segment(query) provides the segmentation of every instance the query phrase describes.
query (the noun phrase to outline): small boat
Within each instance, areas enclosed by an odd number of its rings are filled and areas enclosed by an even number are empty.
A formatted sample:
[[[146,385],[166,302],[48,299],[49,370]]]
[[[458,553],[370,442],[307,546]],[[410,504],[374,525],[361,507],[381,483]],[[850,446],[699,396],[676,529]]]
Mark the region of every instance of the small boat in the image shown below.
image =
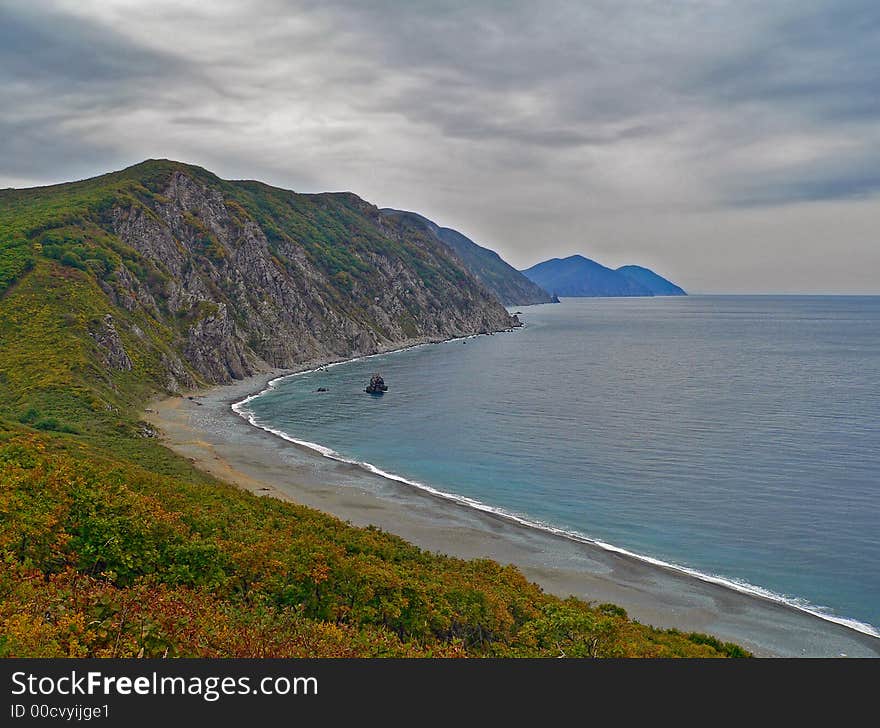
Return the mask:
[[[369,385],[365,388],[365,392],[375,395],[381,395],[388,390],[388,388],[380,374],[376,373],[371,378]]]

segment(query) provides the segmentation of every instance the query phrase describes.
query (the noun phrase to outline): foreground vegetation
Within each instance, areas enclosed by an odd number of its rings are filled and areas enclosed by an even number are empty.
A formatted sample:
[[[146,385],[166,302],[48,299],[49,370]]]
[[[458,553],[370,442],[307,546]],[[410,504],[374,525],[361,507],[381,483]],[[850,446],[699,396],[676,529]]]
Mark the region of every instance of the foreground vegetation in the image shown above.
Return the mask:
[[[512,567],[485,560],[466,561],[424,551],[374,528],[357,528],[309,508],[251,495],[214,479],[160,445],[139,415],[148,397],[160,391],[160,358],[173,340],[159,320],[114,305],[100,286],[122,256],[133,270],[143,263],[95,224],[115,192],[97,183],[67,192],[60,188],[28,193],[0,193],[0,656],[436,656],[705,657],[745,655],[739,647],[702,635],[655,629],[630,620],[621,608],[547,596]],[[131,361],[131,370],[108,368],[94,336],[95,325],[108,313],[113,315]],[[125,178],[125,185],[150,189]],[[344,249],[333,258],[344,264]]]

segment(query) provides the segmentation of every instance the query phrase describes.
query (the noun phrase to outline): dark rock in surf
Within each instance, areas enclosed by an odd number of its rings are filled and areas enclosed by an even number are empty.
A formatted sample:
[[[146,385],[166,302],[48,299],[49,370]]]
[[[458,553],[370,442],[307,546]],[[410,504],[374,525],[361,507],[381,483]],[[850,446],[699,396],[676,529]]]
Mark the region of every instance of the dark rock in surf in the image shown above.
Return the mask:
[[[377,373],[372,376],[369,385],[365,388],[365,392],[375,395],[381,395],[388,391],[388,387],[385,383],[383,378]]]

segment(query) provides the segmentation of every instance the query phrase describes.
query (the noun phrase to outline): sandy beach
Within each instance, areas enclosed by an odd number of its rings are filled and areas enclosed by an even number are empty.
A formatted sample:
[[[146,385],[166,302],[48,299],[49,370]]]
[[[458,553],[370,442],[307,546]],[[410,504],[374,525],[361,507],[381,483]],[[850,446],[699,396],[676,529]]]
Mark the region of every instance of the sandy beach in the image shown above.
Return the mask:
[[[231,384],[151,403],[144,417],[159,429],[166,445],[219,478],[260,495],[276,497],[316,508],[359,526],[374,525],[398,535],[423,548],[465,558],[486,557],[516,565],[529,578],[553,594],[618,604],[642,623],[708,633],[741,644],[761,656],[796,657],[880,657],[880,640],[783,604],[741,592],[590,544],[578,542],[461,505],[354,466],[327,458],[253,426],[232,411],[231,405],[258,391],[284,372],[273,371]]]

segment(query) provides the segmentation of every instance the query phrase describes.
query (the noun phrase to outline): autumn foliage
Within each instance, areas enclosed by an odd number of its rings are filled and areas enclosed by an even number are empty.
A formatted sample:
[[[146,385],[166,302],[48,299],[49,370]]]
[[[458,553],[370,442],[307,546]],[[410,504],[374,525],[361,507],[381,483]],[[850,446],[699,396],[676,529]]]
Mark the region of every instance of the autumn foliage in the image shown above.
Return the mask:
[[[138,657],[385,656],[710,657],[746,654],[739,648],[704,635],[687,635],[640,625],[616,607],[548,596],[515,568],[486,560],[467,561],[424,551],[376,528],[357,528],[316,510],[246,493],[207,475],[145,433],[140,415],[147,399],[162,389],[161,359],[173,338],[160,321],[113,304],[100,284],[120,259],[135,272],[142,261],[93,225],[93,218],[125,194],[137,200],[156,186],[148,178],[135,182],[121,174],[76,185],[66,197],[55,188],[6,193],[0,211],[0,656]],[[130,370],[108,370],[91,331],[110,312],[116,321],[132,365]],[[348,266],[343,249],[331,239],[311,252],[330,269]],[[281,214],[281,203],[248,186],[244,202],[263,205],[267,219]]]
[[[205,478],[199,483],[119,462],[92,447],[47,434],[7,432],[0,441],[0,654],[20,656],[450,656],[712,656],[736,651],[730,646],[714,647],[686,636],[638,625],[617,608],[549,597],[516,570],[487,560],[466,561],[425,552],[374,528],[356,528],[319,512],[271,499],[259,498]]]

